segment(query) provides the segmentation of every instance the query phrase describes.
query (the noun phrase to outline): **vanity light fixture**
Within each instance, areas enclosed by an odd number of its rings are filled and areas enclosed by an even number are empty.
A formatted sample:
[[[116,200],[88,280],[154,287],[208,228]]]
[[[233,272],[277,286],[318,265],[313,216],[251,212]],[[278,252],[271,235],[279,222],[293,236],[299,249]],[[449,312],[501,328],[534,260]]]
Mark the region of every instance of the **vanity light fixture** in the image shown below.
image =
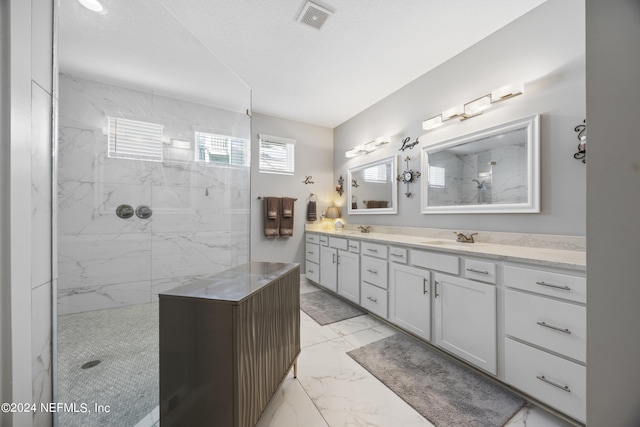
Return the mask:
[[[389,137],[381,137],[371,141],[357,146],[350,150],[346,151],[345,157],[350,158],[363,154],[367,154],[378,149],[381,146],[389,143]]]
[[[78,0],[80,4],[89,10],[96,13],[106,13],[106,11],[104,7],[100,1],[98,0]]]
[[[490,107],[495,103],[509,99],[524,93],[524,87],[522,83],[518,82],[506,85],[499,88],[486,95],[468,102],[462,105],[457,105],[441,112],[441,114],[424,121],[423,126],[423,130],[431,130],[442,125],[447,121],[458,117],[462,121],[480,115],[486,109]]]

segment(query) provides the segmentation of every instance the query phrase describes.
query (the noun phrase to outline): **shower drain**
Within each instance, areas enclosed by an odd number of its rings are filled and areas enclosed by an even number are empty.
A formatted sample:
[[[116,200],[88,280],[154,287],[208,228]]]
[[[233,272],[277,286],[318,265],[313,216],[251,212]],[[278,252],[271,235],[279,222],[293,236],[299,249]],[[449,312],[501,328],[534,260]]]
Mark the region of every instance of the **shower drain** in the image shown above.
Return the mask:
[[[101,363],[101,360],[93,360],[83,364],[81,367],[81,369],[88,369],[96,366]]]

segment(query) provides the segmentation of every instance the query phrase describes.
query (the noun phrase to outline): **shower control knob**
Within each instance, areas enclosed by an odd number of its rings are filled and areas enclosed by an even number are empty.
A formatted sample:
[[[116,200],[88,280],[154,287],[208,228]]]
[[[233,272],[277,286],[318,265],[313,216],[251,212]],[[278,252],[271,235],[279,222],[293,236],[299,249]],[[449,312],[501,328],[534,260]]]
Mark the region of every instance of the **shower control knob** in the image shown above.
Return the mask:
[[[153,212],[151,208],[149,206],[145,205],[141,205],[136,208],[135,212],[138,217],[142,219],[145,219],[150,218]]]
[[[134,214],[134,209],[131,205],[121,204],[123,205],[119,205],[116,209],[116,214],[119,218],[126,219],[131,218]]]

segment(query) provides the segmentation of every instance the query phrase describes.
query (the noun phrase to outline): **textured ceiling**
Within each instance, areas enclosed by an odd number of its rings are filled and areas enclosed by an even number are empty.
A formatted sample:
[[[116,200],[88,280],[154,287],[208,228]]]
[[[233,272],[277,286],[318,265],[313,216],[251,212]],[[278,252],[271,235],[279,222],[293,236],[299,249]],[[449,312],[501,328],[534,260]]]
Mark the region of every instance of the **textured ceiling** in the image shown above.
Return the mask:
[[[249,0],[103,0],[109,13],[96,15],[84,10],[73,0],[61,0],[60,21],[60,71],[146,89],[155,87],[157,91],[242,111],[248,104],[250,87],[252,108],[254,112],[330,127],[338,125],[537,6],[546,0],[322,0],[315,3],[334,12],[319,31],[296,21],[307,0],[255,1]]]

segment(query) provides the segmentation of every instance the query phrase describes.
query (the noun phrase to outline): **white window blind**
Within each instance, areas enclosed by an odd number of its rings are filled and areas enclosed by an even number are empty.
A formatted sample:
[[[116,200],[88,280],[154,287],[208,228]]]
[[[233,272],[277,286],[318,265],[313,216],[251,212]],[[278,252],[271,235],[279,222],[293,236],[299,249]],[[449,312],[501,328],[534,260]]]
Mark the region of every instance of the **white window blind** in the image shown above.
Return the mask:
[[[226,164],[230,165],[243,166],[248,164],[249,153],[247,140],[228,136],[204,132],[196,131],[195,136],[196,147],[195,154],[195,160],[207,163]]]
[[[365,182],[383,183],[387,183],[387,165],[383,164],[378,165],[370,167],[364,170],[364,178]]]
[[[434,166],[429,165],[428,172],[428,182],[430,187],[443,188],[445,187],[445,168]]]
[[[259,148],[259,171],[265,173],[269,173],[294,174],[295,140],[267,135],[260,135]]]
[[[163,161],[163,125],[119,118],[108,117],[108,157],[113,158],[131,159],[151,161]]]

